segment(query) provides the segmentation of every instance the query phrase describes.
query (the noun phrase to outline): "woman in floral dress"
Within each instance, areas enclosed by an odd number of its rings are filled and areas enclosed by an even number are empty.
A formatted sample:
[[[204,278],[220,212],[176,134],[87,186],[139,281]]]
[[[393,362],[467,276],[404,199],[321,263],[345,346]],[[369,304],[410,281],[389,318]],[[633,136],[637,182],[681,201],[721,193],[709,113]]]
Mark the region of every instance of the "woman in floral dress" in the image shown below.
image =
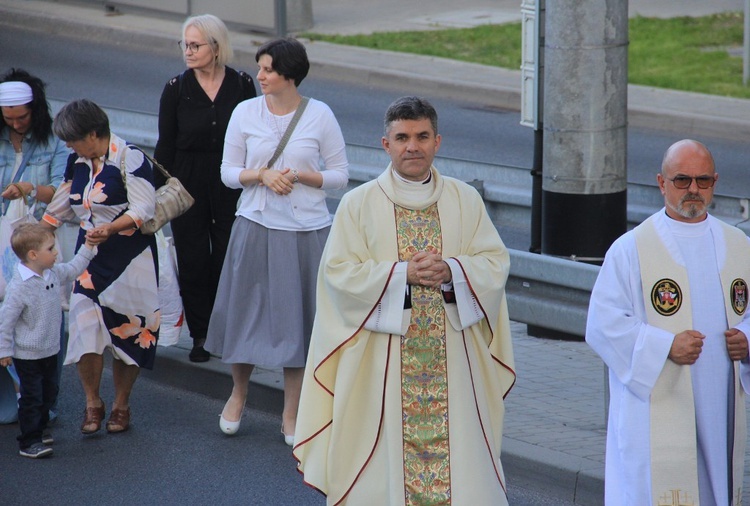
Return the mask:
[[[141,367],[153,368],[160,320],[157,286],[158,272],[155,236],[142,234],[138,227],[153,216],[155,203],[152,166],[141,152],[110,132],[108,118],[100,107],[88,100],[76,100],[63,107],[53,122],[54,133],[76,152],[69,160],[62,183],[48,207],[42,221],[56,228],[67,220],[79,220],[81,227],[76,248],[80,247],[86,236],[98,246],[98,254],[81,277],[75,282],[70,303],[70,335],[66,363],[76,363],[86,397],[86,407],[81,431],[85,434],[97,432],[105,415],[105,406],[99,394],[105,348],[112,350],[115,393],[110,416],[106,426],[108,432],[121,432],[128,429],[130,421],[129,396]]]

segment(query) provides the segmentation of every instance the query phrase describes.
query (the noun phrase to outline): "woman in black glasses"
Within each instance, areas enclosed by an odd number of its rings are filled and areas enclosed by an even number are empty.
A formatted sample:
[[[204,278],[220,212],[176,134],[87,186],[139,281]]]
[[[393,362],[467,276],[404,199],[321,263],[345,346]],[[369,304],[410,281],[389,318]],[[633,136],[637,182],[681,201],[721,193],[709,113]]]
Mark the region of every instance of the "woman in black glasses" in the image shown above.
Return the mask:
[[[171,174],[179,179],[195,199],[195,204],[188,212],[171,222],[171,227],[177,254],[180,287],[187,324],[194,343],[189,357],[192,362],[207,362],[210,356],[203,346],[240,191],[225,187],[219,179],[225,133],[232,112],[237,104],[257,95],[251,76],[227,66],[233,55],[226,26],[218,17],[207,14],[188,18],[183,25],[180,47],[188,70],[168,81],[161,96],[159,118],[159,138],[155,150],[155,157]],[[156,175],[157,186],[163,183]]]

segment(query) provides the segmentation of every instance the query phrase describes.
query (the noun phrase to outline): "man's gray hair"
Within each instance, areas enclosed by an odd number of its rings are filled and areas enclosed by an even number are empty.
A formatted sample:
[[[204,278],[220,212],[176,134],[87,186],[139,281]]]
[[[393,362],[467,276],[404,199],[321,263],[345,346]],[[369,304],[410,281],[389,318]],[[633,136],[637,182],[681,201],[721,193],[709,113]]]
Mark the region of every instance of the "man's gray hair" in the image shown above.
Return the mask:
[[[429,119],[433,129],[434,134],[438,135],[438,118],[436,110],[426,99],[415,96],[405,96],[394,101],[388,108],[385,114],[384,128],[386,137],[389,133],[391,125],[394,121],[406,120],[414,120]]]

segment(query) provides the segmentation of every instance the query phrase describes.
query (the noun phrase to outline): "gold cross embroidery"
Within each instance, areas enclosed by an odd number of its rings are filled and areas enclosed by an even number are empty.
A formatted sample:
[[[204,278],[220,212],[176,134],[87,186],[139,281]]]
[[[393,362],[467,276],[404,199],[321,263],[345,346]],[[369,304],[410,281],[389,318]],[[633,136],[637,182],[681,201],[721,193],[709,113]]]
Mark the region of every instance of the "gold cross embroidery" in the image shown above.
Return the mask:
[[[687,493],[688,492],[683,492],[681,497],[680,494],[680,489],[676,490],[671,490],[670,493],[666,493],[660,497],[657,506],[693,506],[696,504],[694,502]]]

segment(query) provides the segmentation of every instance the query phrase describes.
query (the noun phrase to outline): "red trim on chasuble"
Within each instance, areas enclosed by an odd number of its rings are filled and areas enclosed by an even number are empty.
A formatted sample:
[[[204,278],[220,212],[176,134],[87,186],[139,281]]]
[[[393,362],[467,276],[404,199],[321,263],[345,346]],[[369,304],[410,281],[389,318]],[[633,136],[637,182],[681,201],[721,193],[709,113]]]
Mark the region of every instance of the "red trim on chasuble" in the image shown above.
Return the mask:
[[[488,326],[493,340],[496,338],[494,328],[493,330],[492,325],[486,311],[482,305],[476,292],[472,286],[470,278],[463,265],[460,260],[454,257],[450,257],[457,262],[463,273],[467,284],[469,288],[484,316],[484,320]],[[505,399],[515,385],[517,376],[514,369],[510,367],[494,355],[491,355],[492,359],[499,364],[505,369],[512,373],[513,377],[513,382],[502,398]]]
[[[359,478],[371,460],[381,436],[384,417],[385,403],[386,387],[390,360],[391,346],[394,339],[389,339],[387,350],[388,351],[385,372],[383,378],[383,388],[381,398],[381,403],[380,418],[378,426],[378,433],[368,456],[351,485],[340,499],[336,502],[334,506],[340,505],[346,498],[359,479]]]
[[[462,341],[467,361],[471,384],[472,384],[472,393],[477,414],[477,418],[479,422],[485,444],[497,479],[507,496],[507,489],[497,465],[498,460],[494,454],[492,447],[493,446],[487,437],[487,433],[485,429],[484,422],[477,397],[474,379],[474,375],[471,358],[469,354],[468,347],[466,340],[466,334],[462,330]]]
[[[390,269],[388,277],[380,295],[370,311],[362,321],[356,331],[330,352],[315,368],[313,376],[317,384],[326,391],[329,395],[334,396],[333,390],[331,390],[319,380],[316,374],[319,368],[323,366],[326,362],[361,331],[367,321],[378,306],[387,289],[397,264],[395,262]]]
[[[441,291],[437,289],[413,285],[411,289],[412,306],[410,323],[406,334],[401,337],[401,386],[402,410],[404,491],[406,505],[439,505],[450,504],[451,499],[447,361],[445,322],[445,313]],[[424,210],[411,210],[395,205],[399,261],[409,261],[417,252],[429,250],[442,254],[442,236],[437,205],[433,204]]]
[[[325,392],[334,397],[335,393],[320,380],[317,375],[318,369],[321,367],[344,346],[361,332],[366,322],[378,306],[387,289],[397,264],[393,263],[388,276],[380,295],[370,311],[362,321],[360,325],[353,334],[348,337],[340,344],[333,349],[315,368],[313,375],[314,380]],[[385,392],[390,360],[390,353],[391,343],[389,342],[388,347],[388,351],[383,378],[383,389],[381,397],[381,404],[380,421],[378,425],[378,433],[368,456],[355,478],[345,493],[335,504],[341,504],[346,498],[371,460],[380,438],[384,416],[385,400]],[[311,441],[317,437],[329,427],[333,430],[333,420],[330,420],[311,436],[304,440],[294,445],[295,449]],[[327,494],[303,479],[304,483],[327,497]],[[304,472],[297,468],[297,471],[304,476]],[[299,464],[301,460],[295,458]]]

